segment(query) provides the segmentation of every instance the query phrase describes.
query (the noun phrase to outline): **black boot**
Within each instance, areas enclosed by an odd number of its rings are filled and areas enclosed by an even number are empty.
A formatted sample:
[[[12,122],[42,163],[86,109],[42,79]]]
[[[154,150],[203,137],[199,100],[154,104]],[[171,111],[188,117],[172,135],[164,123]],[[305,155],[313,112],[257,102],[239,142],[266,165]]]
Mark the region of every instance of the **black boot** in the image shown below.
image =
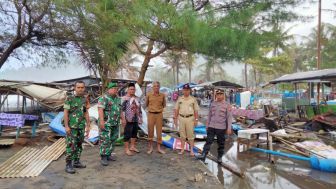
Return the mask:
[[[115,155],[114,155],[110,154],[112,155],[107,156],[107,160],[110,161],[116,161],[117,160]]]
[[[222,153],[218,153],[217,160],[217,161],[220,165],[222,162],[222,158],[223,154]]]
[[[107,157],[106,155],[101,155],[101,164],[104,166],[108,166],[108,162]]]
[[[79,160],[75,160],[74,163],[74,167],[77,168],[86,168],[86,165],[82,164]]]
[[[195,155],[195,157],[197,160],[201,160],[201,161],[205,162],[206,157],[208,153],[208,152],[203,151],[202,154],[198,155],[200,154]]]
[[[65,172],[72,174],[74,174],[76,172],[73,167],[73,161],[69,160],[68,161],[67,159],[66,164]]]

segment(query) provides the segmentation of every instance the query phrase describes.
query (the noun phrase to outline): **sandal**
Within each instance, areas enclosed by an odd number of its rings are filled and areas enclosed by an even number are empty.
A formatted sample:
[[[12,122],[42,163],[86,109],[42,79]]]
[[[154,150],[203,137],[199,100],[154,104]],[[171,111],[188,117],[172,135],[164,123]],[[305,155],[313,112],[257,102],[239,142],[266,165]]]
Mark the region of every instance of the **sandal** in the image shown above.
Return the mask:
[[[178,152],[179,155],[183,155],[184,153],[184,151],[182,151]]]

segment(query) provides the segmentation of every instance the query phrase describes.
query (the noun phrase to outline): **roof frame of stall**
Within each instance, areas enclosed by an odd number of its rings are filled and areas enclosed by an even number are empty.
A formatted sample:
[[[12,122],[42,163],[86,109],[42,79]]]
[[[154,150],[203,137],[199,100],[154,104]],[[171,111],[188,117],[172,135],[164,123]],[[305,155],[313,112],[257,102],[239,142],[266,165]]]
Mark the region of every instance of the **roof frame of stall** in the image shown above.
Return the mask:
[[[0,110],[7,99],[9,95],[19,95],[25,97],[22,99],[28,98],[46,107],[51,110],[56,110],[62,107],[66,96],[66,90],[57,89],[52,87],[47,86],[52,86],[56,87],[58,84],[45,83],[41,83],[26,81],[16,81],[4,80],[0,80]]]
[[[221,88],[244,88],[244,87],[238,84],[229,82],[224,80],[219,81],[205,82],[197,85],[194,87],[204,87]]]
[[[276,79],[269,82],[270,84],[285,83],[298,83],[315,82],[315,83],[328,81],[332,80],[336,80],[336,69],[325,69],[321,70],[311,71],[303,72],[299,72],[291,74],[287,74],[280,77]]]
[[[89,75],[87,76],[86,76],[75,78],[63,80],[59,80],[52,82],[55,83],[61,83],[74,84],[75,82],[80,80],[85,82],[87,86],[100,84],[101,80],[101,78],[99,76],[97,77],[93,75]],[[109,78],[108,79],[109,81],[125,83],[133,82],[137,82],[135,80],[127,79]],[[144,81],[144,83],[150,83],[150,81]]]
[[[287,83],[294,83],[295,93],[297,92],[297,84],[300,83],[317,83],[318,85],[318,91],[321,83],[327,83],[332,81],[336,81],[336,69],[322,69],[324,70],[319,70],[303,72],[299,72],[291,74],[287,74],[269,82],[270,84]],[[295,96],[295,110],[297,114],[298,112],[297,107],[298,103],[297,100],[298,102],[297,96]],[[317,101],[318,105],[319,103],[319,98],[320,93],[318,92]],[[309,84],[309,91],[311,90],[311,86]],[[309,93],[309,99],[311,99],[310,92]],[[322,91],[322,97],[323,95],[323,89]]]

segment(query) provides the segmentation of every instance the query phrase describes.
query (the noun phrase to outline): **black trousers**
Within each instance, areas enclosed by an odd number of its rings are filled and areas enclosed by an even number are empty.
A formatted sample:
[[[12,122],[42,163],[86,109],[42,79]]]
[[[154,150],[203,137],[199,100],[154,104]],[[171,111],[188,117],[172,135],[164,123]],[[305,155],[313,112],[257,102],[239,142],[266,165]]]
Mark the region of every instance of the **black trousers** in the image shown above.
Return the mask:
[[[214,141],[214,137],[216,136],[217,137],[218,149],[218,157],[222,157],[224,154],[225,136],[226,129],[217,129],[209,127],[207,130],[207,137],[206,142],[203,148],[203,152],[207,154],[209,152],[211,145]]]
[[[124,141],[127,142],[128,142],[130,138],[137,138],[138,126],[138,122],[127,122],[124,130]]]

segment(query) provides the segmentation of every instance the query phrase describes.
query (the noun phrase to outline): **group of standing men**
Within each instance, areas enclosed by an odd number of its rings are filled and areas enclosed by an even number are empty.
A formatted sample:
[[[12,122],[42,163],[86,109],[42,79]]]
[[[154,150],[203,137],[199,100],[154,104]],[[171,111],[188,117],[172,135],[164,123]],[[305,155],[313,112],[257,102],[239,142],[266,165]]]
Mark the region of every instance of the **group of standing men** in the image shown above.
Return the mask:
[[[138,125],[142,123],[142,114],[140,100],[135,94],[135,83],[128,83],[127,94],[120,98],[118,95],[118,83],[112,82],[107,85],[107,92],[98,99],[98,111],[99,117],[98,121],[100,133],[100,148],[101,164],[107,167],[109,161],[115,161],[116,157],[112,155],[119,132],[120,123],[124,129],[124,146],[126,155],[130,156],[140,152],[136,147],[136,141],[138,129]],[[85,83],[79,80],[75,85],[74,93],[68,96],[64,104],[64,122],[66,133],[66,166],[65,171],[72,174],[76,172],[74,168],[85,168],[86,166],[80,162],[80,157],[82,150],[82,144],[85,137],[89,136],[90,127],[90,123],[88,111],[90,104],[88,98],[85,94]],[[206,124],[208,136],[202,154],[195,157],[204,161],[216,134],[218,144],[218,159],[220,160],[224,152],[224,133],[231,133],[231,107],[222,98],[224,91],[217,91],[218,99],[210,105],[208,122]],[[174,124],[179,127],[182,148],[179,154],[183,154],[185,149],[185,142],[190,143],[190,155],[194,156],[193,148],[194,146],[194,127],[198,122],[198,115],[199,107],[195,98],[190,95],[191,90],[189,84],[183,85],[183,96],[179,97],[175,105],[174,118]],[[166,99],[164,94],[160,93],[160,82],[153,82],[153,92],[146,95],[145,106],[148,112],[148,149],[147,154],[151,154],[153,151],[154,130],[156,130],[157,148],[158,153],[165,154],[161,147],[162,141],[163,111],[166,106]]]

